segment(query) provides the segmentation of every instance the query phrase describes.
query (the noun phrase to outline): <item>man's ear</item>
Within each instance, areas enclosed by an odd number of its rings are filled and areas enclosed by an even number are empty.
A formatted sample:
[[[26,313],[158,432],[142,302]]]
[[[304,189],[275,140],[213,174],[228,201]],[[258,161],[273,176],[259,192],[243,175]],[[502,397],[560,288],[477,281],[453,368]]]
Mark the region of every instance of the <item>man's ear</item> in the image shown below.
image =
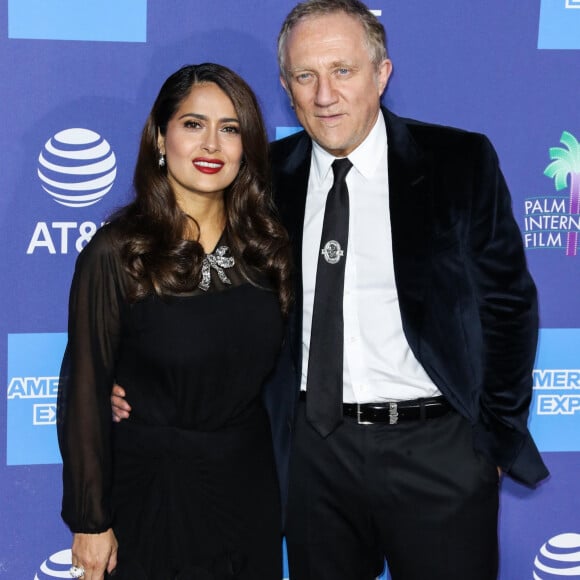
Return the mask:
[[[377,83],[379,94],[379,98],[381,97],[387,86],[390,77],[392,73],[393,67],[392,63],[390,59],[386,59],[379,64],[377,71]]]

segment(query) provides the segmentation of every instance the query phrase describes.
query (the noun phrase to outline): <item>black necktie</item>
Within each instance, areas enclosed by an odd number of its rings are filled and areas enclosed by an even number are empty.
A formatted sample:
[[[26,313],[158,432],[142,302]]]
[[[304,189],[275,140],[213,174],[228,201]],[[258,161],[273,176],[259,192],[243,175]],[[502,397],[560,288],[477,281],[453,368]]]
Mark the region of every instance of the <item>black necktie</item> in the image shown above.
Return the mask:
[[[349,221],[349,197],[346,182],[346,176],[353,164],[346,158],[333,161],[334,183],[327,196],[317,269],[308,365],[306,411],[307,419],[324,438],[333,431],[342,421],[343,354],[344,343],[343,336],[343,293]]]

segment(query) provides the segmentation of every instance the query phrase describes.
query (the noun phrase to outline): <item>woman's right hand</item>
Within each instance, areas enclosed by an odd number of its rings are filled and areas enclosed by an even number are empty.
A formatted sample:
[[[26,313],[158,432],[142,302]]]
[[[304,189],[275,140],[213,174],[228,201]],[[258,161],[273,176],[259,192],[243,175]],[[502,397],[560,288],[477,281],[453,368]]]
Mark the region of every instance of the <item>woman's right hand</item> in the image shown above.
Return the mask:
[[[78,533],[74,534],[72,549],[72,564],[76,566],[83,566],[85,573],[82,580],[104,580],[105,569],[109,574],[117,567],[117,554],[118,544],[112,528],[102,533],[92,534]]]

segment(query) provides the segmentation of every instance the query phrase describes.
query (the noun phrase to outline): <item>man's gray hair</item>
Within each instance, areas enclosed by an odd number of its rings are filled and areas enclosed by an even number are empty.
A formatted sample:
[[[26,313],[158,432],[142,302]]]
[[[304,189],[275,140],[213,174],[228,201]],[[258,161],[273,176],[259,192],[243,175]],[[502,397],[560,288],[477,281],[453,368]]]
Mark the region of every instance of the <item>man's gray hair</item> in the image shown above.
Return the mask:
[[[386,34],[383,26],[365,4],[358,0],[305,0],[295,6],[285,19],[278,37],[278,64],[283,77],[287,77],[287,71],[285,67],[286,46],[288,35],[297,23],[304,19],[327,15],[342,12],[357,19],[363,26],[367,48],[371,61],[377,67],[388,57],[386,45]]]

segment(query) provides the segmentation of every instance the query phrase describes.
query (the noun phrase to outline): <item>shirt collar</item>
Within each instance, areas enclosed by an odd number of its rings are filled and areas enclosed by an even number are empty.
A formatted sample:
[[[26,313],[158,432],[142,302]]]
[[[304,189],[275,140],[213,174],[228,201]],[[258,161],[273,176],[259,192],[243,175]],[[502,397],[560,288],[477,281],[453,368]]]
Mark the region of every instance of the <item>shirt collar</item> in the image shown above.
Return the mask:
[[[387,148],[387,137],[385,121],[382,112],[379,112],[378,118],[369,134],[361,144],[353,151],[348,156],[354,167],[364,178],[369,179],[373,177]],[[320,185],[324,182],[331,170],[331,165],[336,158],[326,151],[319,145],[313,141],[312,158],[312,162],[311,166],[315,173],[316,180]]]

